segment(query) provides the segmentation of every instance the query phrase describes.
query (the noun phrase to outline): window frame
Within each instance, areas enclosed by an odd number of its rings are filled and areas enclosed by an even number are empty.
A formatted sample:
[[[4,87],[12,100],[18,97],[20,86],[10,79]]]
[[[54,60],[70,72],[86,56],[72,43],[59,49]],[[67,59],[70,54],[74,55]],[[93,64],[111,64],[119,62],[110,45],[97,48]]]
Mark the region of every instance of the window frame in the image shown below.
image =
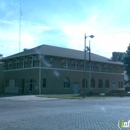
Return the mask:
[[[103,81],[104,80],[100,79],[98,81],[98,88],[103,88]]]
[[[65,78],[64,81],[64,88],[70,88],[70,82],[69,78]]]
[[[45,78],[43,78],[42,83],[42,87],[45,88],[46,88],[46,84],[47,82]]]

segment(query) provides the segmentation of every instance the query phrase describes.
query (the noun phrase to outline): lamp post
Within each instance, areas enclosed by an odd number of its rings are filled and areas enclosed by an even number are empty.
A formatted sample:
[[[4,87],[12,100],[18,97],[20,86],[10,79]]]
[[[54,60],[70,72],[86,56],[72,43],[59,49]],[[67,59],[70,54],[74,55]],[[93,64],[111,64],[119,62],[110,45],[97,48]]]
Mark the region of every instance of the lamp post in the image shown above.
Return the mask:
[[[86,36],[86,35],[85,33],[84,42],[84,98],[86,95],[86,48],[88,52],[89,51],[90,53],[90,48],[86,46],[86,38],[88,37],[93,38],[94,36],[95,35]],[[90,57],[89,55],[89,59],[90,61]]]
[[[92,70],[91,65],[91,52],[90,43],[90,39],[89,42],[89,87],[91,87],[91,68]]]

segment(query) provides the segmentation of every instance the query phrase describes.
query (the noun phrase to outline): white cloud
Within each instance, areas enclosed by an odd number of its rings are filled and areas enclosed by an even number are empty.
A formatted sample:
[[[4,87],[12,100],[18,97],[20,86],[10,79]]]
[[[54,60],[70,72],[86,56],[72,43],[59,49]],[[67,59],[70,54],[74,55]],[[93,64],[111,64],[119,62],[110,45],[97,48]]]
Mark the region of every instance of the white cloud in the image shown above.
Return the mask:
[[[0,39],[1,47],[2,45],[4,46],[0,49],[0,53],[4,54],[4,57],[19,52],[19,21],[17,21],[11,22],[13,21],[0,20],[0,24],[4,25],[2,27],[1,25],[0,34]],[[39,45],[40,43],[39,44],[40,35],[41,33],[47,30],[51,30],[52,28],[52,27],[40,25],[36,24],[23,21],[21,25],[21,37],[20,48],[21,52],[24,48],[31,48]],[[7,50],[7,47],[9,51],[5,51]]]
[[[128,31],[126,33],[121,27],[117,27],[113,24],[113,20],[116,20],[112,17],[116,14],[113,14],[113,16],[106,15],[105,13],[100,14],[96,8],[93,12],[90,9],[91,14],[87,13],[82,13],[84,14],[83,19],[81,19],[82,23],[78,18],[78,22],[74,21],[73,22],[73,17],[71,20],[67,19],[63,19],[57,15],[53,15],[53,18],[49,16],[50,20],[46,22],[46,18],[42,20],[49,24],[40,24],[28,21],[24,21],[25,16],[22,16],[21,33],[21,51],[25,48],[30,48],[43,44],[61,45],[66,47],[81,50],[85,49],[84,48],[84,34],[89,35],[94,34],[95,36],[91,41],[91,47],[92,52],[108,57],[111,57],[111,53],[114,51],[125,51],[130,41]],[[12,21],[7,20],[8,16],[12,16],[18,14],[19,12],[13,10],[9,10],[9,8],[7,8],[7,3],[6,5],[3,0],[3,4],[0,4],[0,8],[1,10],[5,10],[7,19],[5,20],[1,18],[0,20],[0,24],[3,24],[0,28],[0,43],[4,46],[0,50],[4,55],[5,56],[18,52],[19,48],[18,46],[19,42],[19,22],[18,20]],[[87,46],[89,42],[89,38],[88,37],[86,42]],[[90,11],[85,8],[84,8],[87,12]],[[12,18],[17,20],[16,16]],[[16,9],[19,9],[18,5]],[[7,47],[9,51],[7,53]],[[70,14],[66,14],[68,15],[73,16]],[[30,19],[33,20],[32,16]],[[118,33],[119,32],[123,32],[124,33]],[[109,33],[110,34],[105,34],[105,33]],[[28,16],[26,13],[26,17]],[[90,17],[87,16],[89,14]],[[82,20],[86,18],[86,20]],[[117,32],[117,33],[113,33],[113,32]],[[16,4],[19,5],[19,3]],[[13,8],[13,6],[10,7]],[[83,11],[82,9],[81,12]],[[36,12],[31,12],[34,13]]]
[[[68,43],[68,47],[71,48],[81,50],[85,49],[84,48],[84,34],[90,35],[92,34],[96,36],[92,39],[87,38],[86,41],[86,45],[90,44],[89,43],[89,40],[91,40],[91,47],[92,52],[109,58],[112,56],[112,52],[114,51],[125,52],[130,41],[130,36],[127,30],[115,26],[114,28],[110,23],[112,19],[112,18],[108,17],[110,16],[104,15],[101,21],[99,15],[95,15],[93,16],[92,16],[83,23],[81,23],[77,25],[67,25],[63,27],[62,28],[63,31],[68,38],[70,42]]]

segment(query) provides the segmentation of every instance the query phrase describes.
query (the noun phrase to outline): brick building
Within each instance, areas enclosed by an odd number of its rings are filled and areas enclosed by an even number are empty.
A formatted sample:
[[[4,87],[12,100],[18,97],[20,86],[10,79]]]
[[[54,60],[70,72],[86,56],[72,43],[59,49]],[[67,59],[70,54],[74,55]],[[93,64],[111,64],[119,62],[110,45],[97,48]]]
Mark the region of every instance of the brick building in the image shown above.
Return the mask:
[[[0,64],[0,93],[3,93],[4,90],[3,86],[4,88],[4,75],[3,68],[4,70],[4,65],[1,61]]]
[[[85,52],[76,50],[45,45],[41,45],[32,49],[26,50],[17,54],[13,55],[3,58],[4,66],[4,77],[5,89],[5,93],[10,93],[31,94],[35,94],[68,93],[80,93],[80,92],[84,87],[84,53]],[[87,59],[86,66],[87,70],[86,71],[86,93],[92,92],[95,93],[105,92],[106,93],[113,89],[115,89],[123,87],[124,77],[123,72],[124,72],[123,68],[123,64],[121,62],[113,61],[110,59],[91,53],[91,72],[89,71],[90,69],[90,65],[88,61],[88,52],[86,55]],[[91,75],[91,80],[90,77],[90,73]],[[88,84],[91,83],[91,86]]]

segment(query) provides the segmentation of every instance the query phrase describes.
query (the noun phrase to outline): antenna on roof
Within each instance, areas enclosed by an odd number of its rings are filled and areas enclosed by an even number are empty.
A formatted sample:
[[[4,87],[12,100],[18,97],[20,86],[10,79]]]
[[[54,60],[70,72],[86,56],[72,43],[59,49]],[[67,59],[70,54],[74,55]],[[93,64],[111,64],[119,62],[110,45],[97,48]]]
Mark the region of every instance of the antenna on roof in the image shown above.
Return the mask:
[[[20,5],[19,16],[19,51],[20,53],[21,40],[21,17],[22,13],[21,8],[21,3],[20,1]]]

